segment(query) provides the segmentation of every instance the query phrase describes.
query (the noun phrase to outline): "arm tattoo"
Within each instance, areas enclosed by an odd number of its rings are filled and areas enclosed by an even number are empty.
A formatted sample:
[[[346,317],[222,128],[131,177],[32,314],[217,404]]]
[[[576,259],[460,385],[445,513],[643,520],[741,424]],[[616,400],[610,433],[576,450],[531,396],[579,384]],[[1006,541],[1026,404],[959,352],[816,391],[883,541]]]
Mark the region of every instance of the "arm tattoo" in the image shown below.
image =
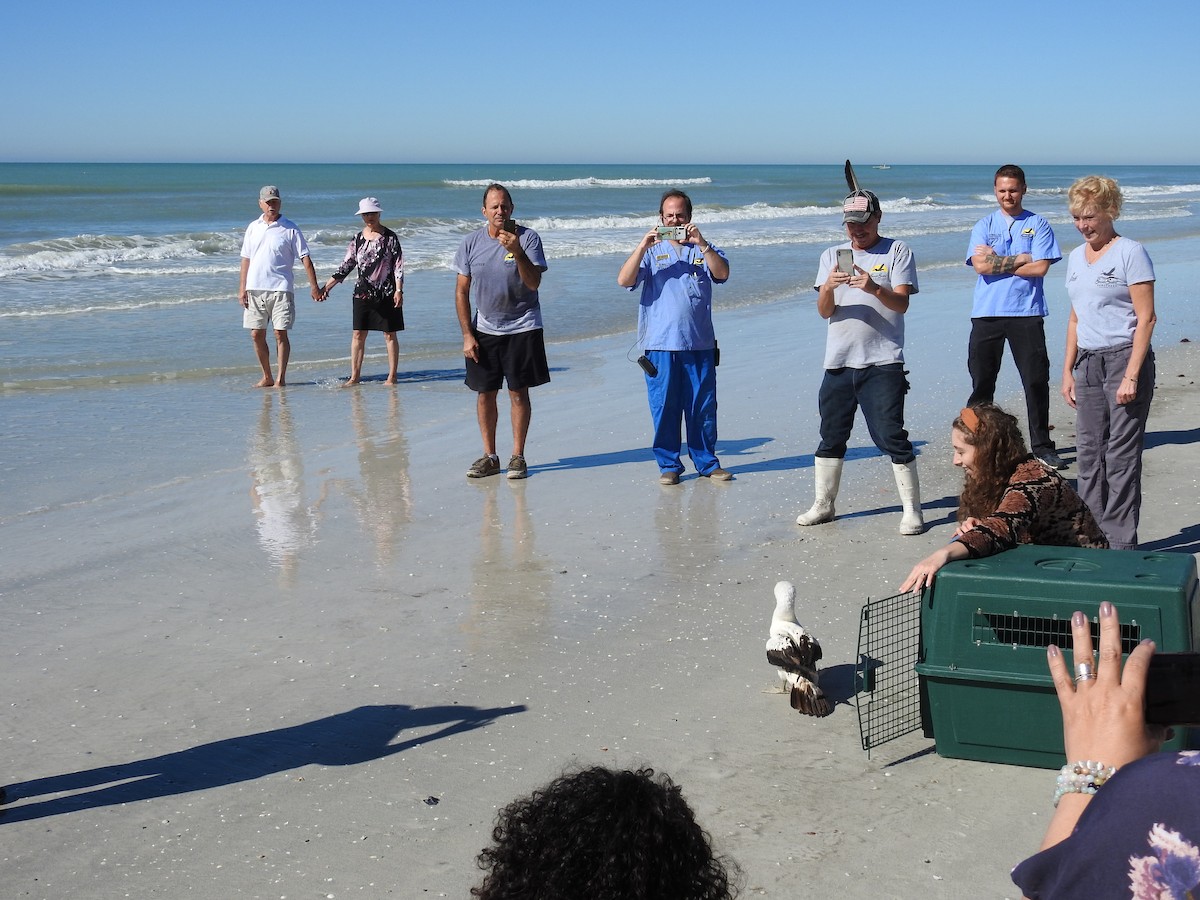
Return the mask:
[[[992,254],[985,259],[991,266],[991,274],[1010,274],[1018,268],[1017,260],[1017,256],[1000,256]]]

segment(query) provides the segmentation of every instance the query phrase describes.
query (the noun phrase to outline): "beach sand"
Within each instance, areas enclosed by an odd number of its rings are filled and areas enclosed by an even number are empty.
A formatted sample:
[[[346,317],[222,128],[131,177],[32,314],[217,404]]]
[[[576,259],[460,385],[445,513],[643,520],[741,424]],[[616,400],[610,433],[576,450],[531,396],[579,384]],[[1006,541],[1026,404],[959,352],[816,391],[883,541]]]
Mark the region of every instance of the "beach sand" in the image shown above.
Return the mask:
[[[5,657],[1,779],[13,797],[0,819],[0,867],[5,897],[466,897],[498,808],[573,765],[598,764],[661,768],[679,783],[720,850],[742,865],[745,897],[1014,898],[1008,869],[1036,849],[1051,810],[1053,772],[940,758],[919,732],[864,753],[855,712],[853,674],[860,607],[894,591],[912,564],[949,537],[960,477],[949,461],[949,423],[966,393],[965,318],[936,343],[910,333],[910,431],[919,444],[927,534],[902,538],[891,468],[857,425],[834,524],[801,530],[792,523],[811,501],[821,346],[796,346],[793,307],[781,304],[719,315],[721,461],[737,478],[724,485],[687,475],[677,488],[658,486],[641,373],[625,356],[629,336],[549,347],[554,383],[535,391],[527,482],[463,477],[479,448],[471,396],[455,376],[455,360],[415,374],[403,363],[397,390],[370,381],[349,392],[302,384],[264,393],[231,383],[206,419],[161,433],[155,411],[188,403],[189,384],[140,387],[112,457],[81,446],[81,467],[87,503],[63,495],[41,511],[2,520]],[[1152,548],[1197,552],[1197,344],[1159,347],[1159,376],[1146,453],[1143,541]],[[833,713],[820,721],[795,714],[763,653],[777,579],[796,583],[800,620],[820,637]],[[1072,447],[1073,414],[1058,397],[1051,404],[1061,449]],[[501,398],[501,448],[507,431],[506,399]]]

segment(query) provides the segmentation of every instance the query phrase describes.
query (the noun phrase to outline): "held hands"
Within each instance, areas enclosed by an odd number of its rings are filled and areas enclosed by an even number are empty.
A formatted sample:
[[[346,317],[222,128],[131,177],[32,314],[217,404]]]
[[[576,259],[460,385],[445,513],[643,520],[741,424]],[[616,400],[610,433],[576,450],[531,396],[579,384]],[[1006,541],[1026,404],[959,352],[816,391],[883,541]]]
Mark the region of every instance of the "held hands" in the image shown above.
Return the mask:
[[[1076,611],[1071,620],[1073,669],[1069,670],[1064,655],[1057,646],[1051,645],[1047,651],[1048,663],[1062,711],[1066,757],[1069,761],[1090,760],[1117,768],[1159,750],[1168,733],[1163,726],[1148,726],[1144,720],[1144,693],[1149,664],[1155,648],[1152,640],[1143,640],[1129,655],[1122,671],[1120,626],[1115,605],[1106,601],[1099,606],[1100,631],[1098,660],[1093,653],[1090,624],[1082,612]]]
[[[314,283],[310,287],[310,295],[315,302],[321,302],[325,299],[326,291]]]

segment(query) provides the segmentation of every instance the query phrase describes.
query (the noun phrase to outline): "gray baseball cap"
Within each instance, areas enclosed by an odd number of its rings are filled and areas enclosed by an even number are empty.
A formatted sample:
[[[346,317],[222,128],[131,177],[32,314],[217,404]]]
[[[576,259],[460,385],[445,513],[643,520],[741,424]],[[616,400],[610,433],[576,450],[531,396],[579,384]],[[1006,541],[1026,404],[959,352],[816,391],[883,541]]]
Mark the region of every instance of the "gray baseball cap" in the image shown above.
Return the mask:
[[[858,190],[846,197],[843,205],[844,223],[852,223],[861,224],[867,222],[872,216],[881,212],[880,201],[874,193],[866,190]]]

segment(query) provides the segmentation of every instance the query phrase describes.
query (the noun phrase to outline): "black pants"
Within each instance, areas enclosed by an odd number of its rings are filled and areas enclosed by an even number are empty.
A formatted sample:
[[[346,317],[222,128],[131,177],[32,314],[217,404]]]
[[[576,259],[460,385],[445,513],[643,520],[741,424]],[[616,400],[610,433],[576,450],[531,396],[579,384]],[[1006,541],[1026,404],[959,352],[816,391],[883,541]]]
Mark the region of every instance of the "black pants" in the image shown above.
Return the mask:
[[[997,378],[1002,363],[1004,344],[1007,340],[1025,392],[1031,451],[1036,455],[1056,451],[1049,430],[1049,363],[1042,317],[1038,316],[973,318],[968,353],[968,367],[972,380],[972,390],[967,406],[987,402],[993,402]]]

